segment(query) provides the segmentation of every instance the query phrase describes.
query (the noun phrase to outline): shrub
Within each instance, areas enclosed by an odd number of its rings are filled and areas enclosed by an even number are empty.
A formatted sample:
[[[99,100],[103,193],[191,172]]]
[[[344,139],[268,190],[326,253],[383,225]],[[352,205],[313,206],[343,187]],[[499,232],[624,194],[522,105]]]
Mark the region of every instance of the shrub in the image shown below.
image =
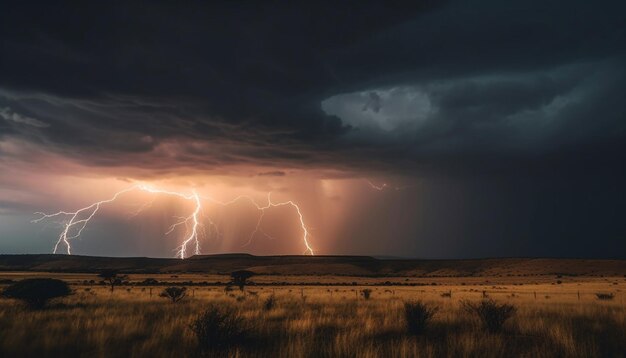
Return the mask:
[[[147,285],[158,285],[158,280],[157,280],[153,278],[147,278],[140,284]]]
[[[464,310],[471,314],[476,314],[481,321],[485,329],[493,333],[501,331],[504,324],[509,318],[513,316],[517,309],[513,305],[507,304],[499,304],[491,299],[485,299],[478,303],[474,303],[467,301],[462,301],[461,303]]]
[[[219,308],[214,305],[202,313],[191,323],[190,328],[194,333],[198,341],[199,347],[202,351],[218,348],[224,348],[232,346],[242,342],[245,338],[247,331],[242,318],[238,316],[236,312]]]
[[[268,311],[272,310],[275,306],[276,304],[276,300],[274,295],[271,295],[265,300],[263,306],[264,310]]]
[[[412,334],[420,334],[424,332],[427,328],[430,321],[434,315],[438,311],[438,307],[432,307],[427,304],[420,301],[413,302],[406,302],[404,305],[407,328],[408,332]]]
[[[365,288],[367,289],[363,289],[361,292],[364,298],[364,299],[369,300],[371,296],[372,291],[373,290]]]
[[[597,298],[600,300],[611,300],[614,298],[614,294],[612,293],[596,293]]]
[[[167,298],[169,299],[174,303],[178,302],[184,298],[186,297],[186,293],[187,289],[186,287],[167,287],[158,295],[161,297]]]
[[[2,297],[17,299],[23,301],[28,306],[33,309],[38,309],[42,308],[47,304],[49,300],[60,297],[64,297],[71,294],[71,290],[66,282],[61,280],[45,278],[40,279],[25,279],[15,283],[5,288],[2,293]]]

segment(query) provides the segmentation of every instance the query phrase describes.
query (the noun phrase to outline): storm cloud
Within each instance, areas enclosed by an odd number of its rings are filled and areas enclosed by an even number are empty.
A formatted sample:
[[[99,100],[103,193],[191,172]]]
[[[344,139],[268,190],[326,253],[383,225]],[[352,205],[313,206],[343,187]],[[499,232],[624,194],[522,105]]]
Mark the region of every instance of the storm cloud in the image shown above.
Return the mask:
[[[5,167],[35,161],[38,156],[54,155],[80,165],[114,173],[129,167],[141,169],[142,177],[193,171],[210,173],[248,165],[253,167],[246,176],[281,177],[291,169],[316,171],[321,176],[363,177],[368,175],[426,179],[440,196],[438,207],[455,207],[455,202],[442,193],[462,187],[466,196],[498,193],[499,198],[469,205],[467,211],[492,212],[500,205],[515,205],[521,200],[512,182],[530,184],[528,195],[569,203],[570,197],[588,189],[596,193],[585,206],[623,214],[624,187],[613,185],[626,179],[626,69],[626,6],[620,0],[594,4],[587,1],[432,1],[410,3],[365,1],[289,3],[279,2],[187,2],[184,6],[170,2],[61,3],[9,1],[0,5],[0,163]],[[514,213],[494,226],[499,235],[510,235],[505,226],[531,222],[530,211]],[[607,223],[608,241],[626,233],[623,223]],[[451,236],[424,225],[420,235]],[[550,228],[547,208],[541,208],[538,221]],[[568,220],[580,220],[589,210],[567,213]],[[478,240],[485,230],[471,226],[472,240]],[[559,231],[553,227],[538,236],[545,237]],[[563,224],[563,215],[553,222]]]
[[[619,1],[591,7],[587,2],[483,2],[479,4],[430,1],[407,6],[386,6],[376,2],[285,6],[269,3],[197,3],[184,7],[152,2],[110,6],[87,4],[70,9],[56,4],[5,4],[2,17],[1,104],[17,118],[36,118],[37,127],[50,127],[28,136],[53,150],[88,153],[91,160],[107,162],[111,153],[151,153],[163,142],[189,140],[216,145],[241,143],[223,152],[223,158],[207,158],[205,165],[270,158],[281,165],[296,166],[312,163],[327,165],[363,166],[359,158],[366,154],[375,163],[431,161],[423,156],[436,155],[465,160],[468,153],[497,151],[512,157],[571,151],[599,140],[620,142],[624,134],[624,106],[619,95],[624,89],[624,21]],[[350,118],[341,107],[353,105],[377,115],[381,128],[363,111]],[[349,93],[366,94],[359,104],[344,95]],[[334,110],[323,110],[323,103],[335,96]],[[195,148],[180,148],[182,158],[192,155]],[[33,26],[18,26],[27,17]],[[377,96],[392,91],[383,100]],[[485,158],[471,159],[483,164]]]

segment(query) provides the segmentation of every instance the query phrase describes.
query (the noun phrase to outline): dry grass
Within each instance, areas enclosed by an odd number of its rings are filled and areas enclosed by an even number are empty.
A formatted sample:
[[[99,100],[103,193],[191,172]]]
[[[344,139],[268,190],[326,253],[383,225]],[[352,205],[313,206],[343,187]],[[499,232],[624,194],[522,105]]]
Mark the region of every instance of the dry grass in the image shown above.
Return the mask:
[[[231,348],[210,352],[208,356],[259,357],[360,357],[519,356],[536,357],[569,356],[622,356],[626,354],[626,309],[620,289],[624,283],[610,287],[616,293],[614,301],[600,301],[594,293],[609,288],[601,280],[554,284],[485,286],[445,285],[417,287],[394,287],[366,286],[372,290],[370,300],[365,300],[360,293],[364,286],[266,287],[248,287],[256,294],[243,294],[237,291],[225,292],[222,287],[189,287],[187,298],[174,305],[157,296],[164,287],[154,287],[150,298],[149,288],[135,287],[119,287],[111,294],[107,287],[74,285],[75,295],[57,302],[49,310],[31,311],[12,300],[0,300],[0,350],[5,356],[34,357],[178,357],[198,354],[196,337],[189,327],[193,320],[211,304],[235,311],[244,321],[249,334],[245,341]],[[505,324],[503,332],[495,334],[485,332],[477,319],[463,310],[459,302],[463,300],[480,300],[485,290],[491,299],[515,305],[518,312]],[[404,302],[418,299],[440,308],[425,332],[418,336],[407,333],[404,315]],[[272,309],[265,309],[265,302],[272,294],[275,299]],[[442,292],[452,292],[452,298],[440,297]]]

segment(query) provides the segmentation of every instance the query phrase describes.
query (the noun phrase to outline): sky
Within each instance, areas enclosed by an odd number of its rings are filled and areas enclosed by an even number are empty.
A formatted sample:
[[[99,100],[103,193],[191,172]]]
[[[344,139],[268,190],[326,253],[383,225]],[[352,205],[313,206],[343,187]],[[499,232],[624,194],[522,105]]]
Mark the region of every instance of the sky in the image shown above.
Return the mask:
[[[179,257],[181,245],[199,228],[185,254],[205,253],[366,255],[421,258],[536,257],[626,258],[626,6],[623,1],[429,1],[401,2],[358,1],[318,2],[96,2],[2,1],[0,11],[0,253],[51,253],[73,215],[44,218],[39,213],[74,212],[129,189],[114,200],[78,215],[69,233],[72,255]],[[63,241],[57,252],[68,252]],[[88,220],[79,235],[81,220]]]

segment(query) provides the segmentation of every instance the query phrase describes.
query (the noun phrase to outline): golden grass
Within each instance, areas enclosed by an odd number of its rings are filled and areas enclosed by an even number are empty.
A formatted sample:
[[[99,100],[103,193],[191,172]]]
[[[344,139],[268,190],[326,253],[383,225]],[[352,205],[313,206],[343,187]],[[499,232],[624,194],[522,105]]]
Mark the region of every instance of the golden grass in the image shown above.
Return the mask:
[[[626,352],[626,309],[620,288],[625,284],[622,278],[584,280],[556,285],[549,283],[520,285],[459,285],[463,278],[457,278],[457,284],[412,287],[380,286],[367,286],[373,290],[371,299],[365,301],[358,293],[364,286],[249,286],[244,300],[236,299],[244,294],[236,291],[226,293],[221,287],[189,287],[189,297],[175,305],[157,295],[163,287],[153,287],[152,297],[148,287],[118,287],[113,294],[106,287],[74,285],[75,295],[56,302],[48,310],[30,311],[11,300],[0,300],[0,352],[6,357],[182,357],[196,354],[197,342],[188,324],[209,304],[233,308],[250,326],[251,336],[247,342],[226,351],[211,353],[237,357],[413,357],[468,356],[582,357],[624,356]],[[484,290],[494,300],[514,304],[519,310],[506,325],[504,333],[487,334],[475,318],[464,312],[458,302],[463,299],[480,300]],[[420,336],[411,336],[406,331],[402,304],[409,299],[420,299],[440,307],[427,332]],[[594,294],[601,291],[617,293],[613,301],[599,301]],[[263,309],[263,301],[273,293],[277,300],[275,308],[269,311]],[[451,292],[451,298],[440,296],[444,292]]]

